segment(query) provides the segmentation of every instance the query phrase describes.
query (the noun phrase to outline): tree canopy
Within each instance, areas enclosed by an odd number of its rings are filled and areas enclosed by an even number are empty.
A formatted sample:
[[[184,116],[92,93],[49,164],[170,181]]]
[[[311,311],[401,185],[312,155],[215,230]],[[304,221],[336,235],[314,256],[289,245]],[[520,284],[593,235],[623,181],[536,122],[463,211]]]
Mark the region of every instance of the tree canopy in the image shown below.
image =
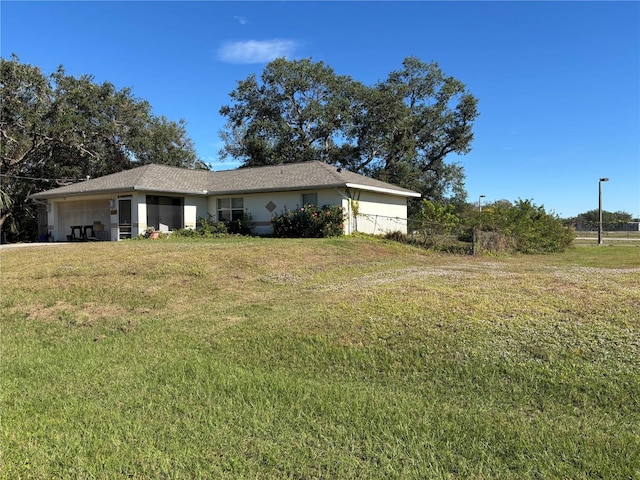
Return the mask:
[[[567,222],[573,225],[579,230],[596,230],[598,227],[600,219],[600,214],[598,208],[581,213],[573,218],[568,219]],[[633,221],[633,216],[629,213],[621,211],[611,212],[604,210],[602,212],[602,219],[605,229],[616,230],[621,228],[625,224]]]
[[[76,78],[67,74],[62,66],[53,74],[45,76],[38,67],[21,63],[15,55],[8,59],[0,59],[0,86],[2,90],[2,102],[0,114],[1,164],[0,190],[2,194],[0,221],[3,231],[10,230],[16,239],[27,240],[34,234],[35,208],[26,201],[30,194],[83,179],[105,175],[148,163],[159,163],[190,168],[208,168],[198,158],[191,140],[187,135],[184,121],[175,122],[153,114],[150,103],[135,97],[129,88],[118,89],[109,82],[97,84],[92,76],[84,75]]]
[[[225,145],[220,153],[222,158],[229,156],[241,161],[243,167],[318,160],[344,167],[353,171],[419,191],[427,198],[433,200],[453,199],[464,202],[464,172],[460,165],[444,161],[449,154],[464,154],[470,151],[473,138],[472,125],[478,115],[477,101],[461,81],[445,75],[436,63],[426,63],[416,58],[410,57],[405,59],[400,70],[391,72],[387,79],[372,86],[367,86],[347,76],[338,75],[326,64],[309,59],[290,61],[280,58],[268,64],[259,79],[254,74],[241,81],[230,95],[232,103],[221,108],[219,113],[228,119],[224,129],[220,133]]]

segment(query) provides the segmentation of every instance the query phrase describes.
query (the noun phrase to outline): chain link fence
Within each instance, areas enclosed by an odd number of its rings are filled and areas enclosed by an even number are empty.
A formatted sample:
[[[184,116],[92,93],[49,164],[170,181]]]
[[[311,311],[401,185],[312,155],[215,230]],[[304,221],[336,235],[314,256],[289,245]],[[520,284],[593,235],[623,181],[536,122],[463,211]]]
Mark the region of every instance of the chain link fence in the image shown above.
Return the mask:
[[[609,223],[603,222],[602,229],[603,227],[603,233],[612,234],[619,236],[626,236],[631,237],[640,235],[640,222],[613,222]],[[571,224],[578,234],[592,232],[597,232],[599,229],[599,222],[577,222]]]
[[[516,239],[500,232],[475,229],[467,225],[436,223],[376,215],[357,215],[356,231],[363,231],[372,232],[376,235],[384,235],[388,238],[429,249],[446,252],[470,255],[482,253],[510,253],[516,251],[518,247]],[[640,232],[632,222],[623,227],[619,224],[603,225],[603,242],[610,245],[640,245]],[[577,230],[573,245],[584,245],[597,244],[598,227],[596,223],[595,229],[592,225],[589,230]]]
[[[487,232],[476,230],[466,225],[419,221],[412,219],[407,220],[401,218],[378,215],[361,215],[357,215],[356,231],[365,231],[378,235],[384,235],[388,238],[429,249],[446,252],[470,255],[482,252],[507,252],[514,250],[514,241],[499,232]]]
[[[481,235],[475,234],[472,228],[458,224],[451,224],[421,221],[413,220],[409,220],[407,227],[407,235],[410,243],[431,249],[453,253],[468,254],[473,254],[477,252],[479,248],[479,244]]]

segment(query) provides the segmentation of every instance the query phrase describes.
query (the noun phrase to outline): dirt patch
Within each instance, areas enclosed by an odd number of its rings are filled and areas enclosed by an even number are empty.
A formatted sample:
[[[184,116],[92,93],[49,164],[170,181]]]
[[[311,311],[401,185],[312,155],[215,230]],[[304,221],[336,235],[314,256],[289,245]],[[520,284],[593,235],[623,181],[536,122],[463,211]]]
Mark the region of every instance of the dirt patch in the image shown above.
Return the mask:
[[[117,305],[99,305],[92,303],[88,303],[81,306],[73,305],[62,301],[58,301],[51,305],[32,305],[27,308],[22,309],[29,319],[46,322],[61,322],[81,327],[87,327],[95,325],[101,322],[112,320],[118,320],[127,316],[127,311],[123,308]]]
[[[430,278],[441,278],[454,280],[458,280],[466,278],[476,278],[487,274],[486,269],[467,265],[465,266],[444,266],[435,268],[425,267],[409,267],[400,269],[396,269],[374,274],[368,274],[339,283],[326,286],[322,291],[340,291],[346,288],[352,290],[361,290],[369,287],[390,285]],[[507,272],[493,268],[489,271],[492,276],[499,275],[511,275]]]

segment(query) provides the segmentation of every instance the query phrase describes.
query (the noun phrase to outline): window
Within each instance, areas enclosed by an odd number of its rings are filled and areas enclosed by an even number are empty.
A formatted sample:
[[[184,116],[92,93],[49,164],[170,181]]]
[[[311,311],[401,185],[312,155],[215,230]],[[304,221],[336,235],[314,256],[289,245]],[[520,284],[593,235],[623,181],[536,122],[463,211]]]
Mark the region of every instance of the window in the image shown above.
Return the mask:
[[[244,212],[243,198],[225,198],[217,200],[218,220],[220,222],[225,222],[238,220],[242,219]]]
[[[303,206],[310,205],[317,206],[317,193],[308,193],[302,195],[302,204]]]

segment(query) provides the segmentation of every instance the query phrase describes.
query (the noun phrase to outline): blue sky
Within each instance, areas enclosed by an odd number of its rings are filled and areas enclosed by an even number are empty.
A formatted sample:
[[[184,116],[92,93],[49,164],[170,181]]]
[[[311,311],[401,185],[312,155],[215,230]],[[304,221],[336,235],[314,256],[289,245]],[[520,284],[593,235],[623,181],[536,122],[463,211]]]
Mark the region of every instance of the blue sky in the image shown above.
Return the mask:
[[[131,87],[135,96],[150,102],[155,113],[173,120],[184,119],[199,156],[217,170],[234,168],[238,165],[228,160],[221,164],[217,154],[221,146],[218,134],[225,121],[218,113],[239,81],[254,73],[259,76],[267,62],[278,56],[326,62],[338,73],[371,85],[399,67],[407,55],[438,63],[445,73],[461,80],[479,100],[480,115],[474,127],[475,137],[471,153],[454,159],[465,167],[468,200],[475,203],[482,194],[486,201],[528,199],[565,218],[598,207],[598,178],[611,178],[603,187],[603,209],[610,211],[622,210],[640,217],[640,2],[152,2],[21,2],[1,1],[1,54],[5,59],[15,52],[22,62],[38,66],[48,75],[62,64],[70,75],[92,74],[97,82],[109,81],[119,88]]]

